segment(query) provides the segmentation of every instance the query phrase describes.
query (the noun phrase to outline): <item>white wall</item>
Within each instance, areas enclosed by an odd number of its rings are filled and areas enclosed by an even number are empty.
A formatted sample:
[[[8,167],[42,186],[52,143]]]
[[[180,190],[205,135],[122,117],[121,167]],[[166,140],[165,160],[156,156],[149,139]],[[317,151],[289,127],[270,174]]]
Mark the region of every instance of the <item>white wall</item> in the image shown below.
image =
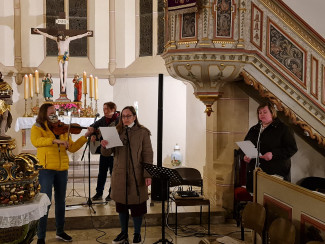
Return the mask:
[[[186,129],[186,157],[185,166],[194,168],[198,169],[203,176],[203,166],[205,165],[206,155],[206,120],[205,105],[198,99],[193,95],[194,91],[192,85],[188,84],[186,86],[186,97],[187,95],[186,104],[186,108],[187,112],[186,117],[187,124]]]
[[[116,7],[116,15],[115,13],[116,21],[116,56],[117,68],[125,68],[131,64],[135,59],[135,27],[136,29],[135,22],[135,0],[121,0],[115,1]]]
[[[105,0],[98,0],[94,1],[88,1],[88,29],[93,30],[94,32],[94,36],[88,39],[88,46],[89,58],[94,66],[98,69],[107,68],[109,60],[109,18],[109,1]]]
[[[325,30],[324,26],[325,16],[324,17],[325,1],[323,0],[308,0],[310,1],[302,0],[281,0],[287,5],[295,12],[306,22],[315,30],[321,35],[325,38]]]
[[[14,0],[0,0],[0,37],[1,35],[0,42],[0,63],[1,63],[6,66],[14,66],[14,6]]]
[[[158,76],[156,77],[130,78],[117,79],[114,88],[114,102],[118,105],[118,110],[122,110],[126,106],[133,105],[136,100],[139,106],[138,115],[139,122],[145,126],[151,131],[152,135],[151,139],[154,151],[154,162],[157,162],[157,123],[158,101]],[[171,77],[164,77],[164,93],[163,97],[164,101],[163,110],[163,150],[162,155],[163,164],[170,164],[170,155],[172,152],[175,144],[178,143],[183,150],[186,148],[186,86],[180,81],[176,80]]]
[[[31,35],[31,29],[36,27],[43,28],[45,27],[44,22],[44,17],[43,15],[44,9],[43,0],[27,0],[25,1],[20,1],[21,9],[21,49],[22,63],[23,67],[36,67],[43,61],[45,54],[45,37],[38,35]]]

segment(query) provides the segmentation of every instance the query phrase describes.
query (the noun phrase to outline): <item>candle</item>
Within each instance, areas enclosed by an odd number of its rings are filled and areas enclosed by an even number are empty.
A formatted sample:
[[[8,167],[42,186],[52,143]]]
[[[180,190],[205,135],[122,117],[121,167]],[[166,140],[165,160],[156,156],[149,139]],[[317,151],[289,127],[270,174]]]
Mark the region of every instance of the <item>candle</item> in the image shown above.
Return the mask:
[[[35,93],[38,94],[40,93],[39,86],[39,73],[37,69],[35,72]]]
[[[94,89],[95,91],[95,100],[98,100],[98,77],[95,77]]]
[[[87,94],[87,75],[85,71],[83,73],[83,94]]]
[[[24,99],[28,99],[29,95],[28,97],[28,78],[27,74],[25,74],[24,79]]]
[[[92,98],[94,97],[93,90],[94,80],[92,75],[90,75],[89,80],[89,97]]]
[[[29,84],[30,98],[33,98],[33,76],[31,73],[29,76]]]

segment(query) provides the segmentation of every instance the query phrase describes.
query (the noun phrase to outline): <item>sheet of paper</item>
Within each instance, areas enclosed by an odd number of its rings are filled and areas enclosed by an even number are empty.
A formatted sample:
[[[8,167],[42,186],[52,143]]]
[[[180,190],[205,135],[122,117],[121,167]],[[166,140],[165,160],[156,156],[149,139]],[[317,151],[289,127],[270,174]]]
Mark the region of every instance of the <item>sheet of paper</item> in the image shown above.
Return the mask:
[[[106,149],[115,147],[119,146],[123,146],[123,145],[122,141],[121,141],[117,131],[115,127],[99,127],[100,130],[102,135],[103,139],[108,141],[109,142],[107,146],[106,145]]]
[[[251,158],[256,158],[257,154],[257,149],[251,141],[238,141],[240,142],[236,142],[236,143],[244,153],[247,156]]]

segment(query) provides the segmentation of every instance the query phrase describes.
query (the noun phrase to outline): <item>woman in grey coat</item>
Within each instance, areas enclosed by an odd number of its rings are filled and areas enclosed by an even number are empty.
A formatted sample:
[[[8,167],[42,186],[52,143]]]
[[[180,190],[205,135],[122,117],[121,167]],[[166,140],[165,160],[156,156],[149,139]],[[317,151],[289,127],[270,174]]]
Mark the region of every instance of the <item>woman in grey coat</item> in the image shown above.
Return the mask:
[[[142,163],[153,163],[153,152],[150,138],[151,132],[139,123],[137,117],[135,109],[131,106],[127,106],[122,111],[120,120],[116,128],[123,144],[123,146],[106,149],[106,146],[109,145],[109,141],[105,140],[101,140],[101,151],[102,155],[110,155],[114,152],[114,167],[111,182],[111,189],[112,187],[111,197],[116,203],[116,210],[119,214],[119,218],[121,226],[121,233],[113,240],[112,244],[124,243],[128,238],[128,231],[129,209],[130,209],[134,224],[134,234],[133,243],[141,243],[141,234],[140,236],[143,215],[148,212],[146,202],[148,198],[148,187],[151,183],[151,178],[144,170]]]

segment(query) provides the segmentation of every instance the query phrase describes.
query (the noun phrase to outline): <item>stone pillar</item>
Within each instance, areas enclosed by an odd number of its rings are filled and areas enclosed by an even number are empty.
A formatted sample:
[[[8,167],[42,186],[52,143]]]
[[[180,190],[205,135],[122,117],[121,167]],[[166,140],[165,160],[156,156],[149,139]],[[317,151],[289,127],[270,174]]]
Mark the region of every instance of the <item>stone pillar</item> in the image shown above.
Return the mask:
[[[22,83],[22,74],[20,73],[22,68],[21,46],[21,9],[20,0],[15,0],[14,3],[14,32],[15,52],[15,57],[14,64],[17,71],[16,83],[19,85]]]
[[[113,74],[116,68],[116,41],[115,14],[116,13],[115,6],[115,0],[110,0],[109,3],[109,70],[110,74],[109,79],[109,83],[112,85],[114,85],[116,80]]]
[[[233,181],[234,183],[233,159],[234,149],[239,147],[234,142],[243,140],[248,130],[249,115],[248,117],[249,100],[248,96],[233,83],[230,83],[224,87],[224,95],[216,101],[213,106],[213,111],[210,117],[207,117],[206,128],[206,164],[203,169],[204,183],[204,191],[211,201],[212,206],[220,206],[230,211],[233,207]]]

